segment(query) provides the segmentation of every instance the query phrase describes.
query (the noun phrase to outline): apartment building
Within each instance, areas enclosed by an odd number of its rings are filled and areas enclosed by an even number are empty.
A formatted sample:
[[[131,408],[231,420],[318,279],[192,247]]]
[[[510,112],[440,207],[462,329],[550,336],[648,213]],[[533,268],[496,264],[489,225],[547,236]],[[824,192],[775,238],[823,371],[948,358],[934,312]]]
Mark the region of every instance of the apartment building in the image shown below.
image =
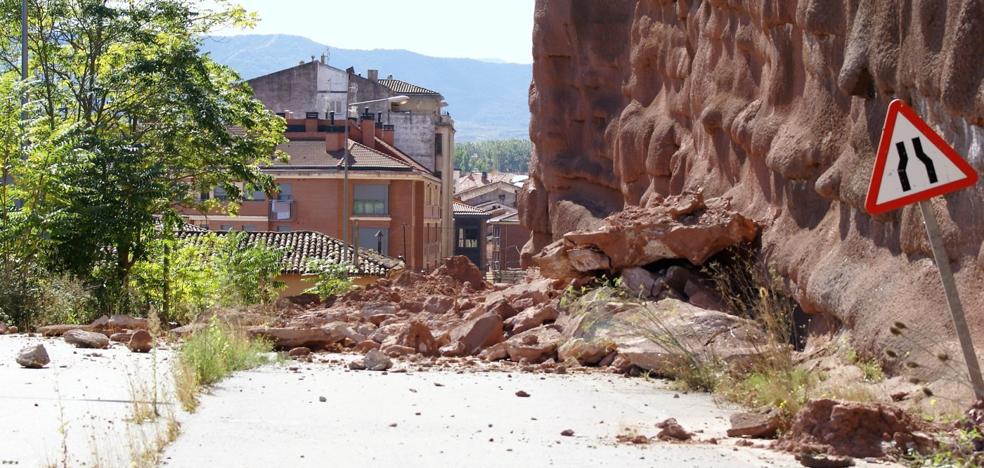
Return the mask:
[[[287,232],[302,231],[318,232],[391,257],[402,257],[411,270],[429,269],[437,265],[441,257],[441,180],[422,164],[396,147],[396,131],[394,126],[383,123],[380,116],[367,113],[349,119],[336,119],[330,112],[326,120],[313,111],[300,118],[288,112],[280,114],[287,120],[286,143],[278,148],[289,155],[289,161],[261,168],[262,172],[272,175],[279,189],[276,194],[253,193],[241,205],[237,214],[201,213],[185,210],[184,215],[189,222],[218,231],[230,230]],[[219,189],[203,196],[224,199],[224,193]]]
[[[323,119],[330,119],[331,113],[342,120],[357,115],[374,115],[377,122],[393,130],[392,140],[388,143],[417,162],[440,180],[439,197],[441,209],[441,256],[450,256],[453,251],[453,224],[452,213],[454,136],[455,132],[453,119],[441,109],[447,104],[440,93],[390,76],[381,80],[378,70],[368,70],[365,77],[350,68],[343,70],[328,65],[326,56],[290,68],[252,79],[248,81],[256,96],[271,111],[282,114],[311,115]],[[386,102],[387,97],[406,96],[406,101],[401,103]],[[361,104],[367,101],[380,101]]]

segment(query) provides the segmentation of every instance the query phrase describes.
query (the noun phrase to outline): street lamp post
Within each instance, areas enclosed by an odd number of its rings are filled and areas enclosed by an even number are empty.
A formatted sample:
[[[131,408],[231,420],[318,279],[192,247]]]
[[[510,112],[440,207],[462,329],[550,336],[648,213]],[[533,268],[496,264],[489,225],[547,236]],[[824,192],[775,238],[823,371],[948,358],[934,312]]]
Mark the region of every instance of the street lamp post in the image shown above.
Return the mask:
[[[381,102],[386,102],[399,104],[403,104],[409,101],[409,96],[401,95],[386,98],[357,102],[349,103],[346,110],[345,121],[344,141],[343,184],[343,192],[342,213],[343,215],[342,240],[348,242],[347,238],[353,234],[349,232],[349,212],[350,208],[349,183],[350,152],[349,145],[349,113],[360,105]]]

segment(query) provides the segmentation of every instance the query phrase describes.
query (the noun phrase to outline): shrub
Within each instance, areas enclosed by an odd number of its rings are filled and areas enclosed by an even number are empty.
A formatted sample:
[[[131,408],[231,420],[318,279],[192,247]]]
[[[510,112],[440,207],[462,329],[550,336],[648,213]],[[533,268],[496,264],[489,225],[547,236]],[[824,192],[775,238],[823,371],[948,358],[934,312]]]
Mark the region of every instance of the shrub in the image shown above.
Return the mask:
[[[208,325],[190,336],[181,347],[175,371],[176,389],[178,396],[185,408],[191,411],[197,406],[197,395],[202,387],[212,385],[235,371],[250,369],[269,362],[265,353],[272,351],[272,344],[264,340],[251,338],[243,331],[222,323],[214,315]]]
[[[317,274],[314,286],[306,290],[304,293],[317,294],[322,301],[332,297],[343,294],[352,289],[353,283],[349,277],[349,273],[352,269],[351,265],[344,263],[337,263],[324,260],[311,260],[308,265],[308,270]]]
[[[214,235],[209,235],[197,243],[182,241],[162,240],[152,245],[148,259],[137,263],[131,274],[131,285],[144,309],[152,309],[161,312],[161,320],[168,322],[188,323],[218,303],[220,295],[219,275],[212,259],[212,251],[222,240]]]
[[[283,251],[262,245],[243,247],[245,233],[230,233],[219,243],[215,258],[220,284],[223,291],[223,302],[227,305],[241,305],[266,304],[274,302],[286,284],[276,280],[282,269]]]

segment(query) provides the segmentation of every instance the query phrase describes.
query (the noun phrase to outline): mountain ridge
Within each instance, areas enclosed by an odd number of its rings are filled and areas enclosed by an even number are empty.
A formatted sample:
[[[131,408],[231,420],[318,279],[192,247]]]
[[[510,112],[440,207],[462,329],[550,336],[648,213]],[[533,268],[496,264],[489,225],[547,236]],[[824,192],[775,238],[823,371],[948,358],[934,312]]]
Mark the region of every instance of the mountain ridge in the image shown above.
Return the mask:
[[[202,38],[202,51],[219,63],[233,68],[246,80],[290,67],[319,56],[327,50],[329,54],[328,63],[337,68],[355,67],[357,73],[365,75],[367,69],[378,69],[381,76],[393,75],[397,78],[440,92],[449,103],[448,109],[455,121],[457,132],[456,138],[461,141],[476,141],[517,138],[528,138],[529,111],[528,106],[528,90],[532,75],[532,64],[498,63],[482,59],[433,57],[402,49],[381,49],[361,50],[334,48],[301,36],[281,34],[273,35],[246,34],[231,36],[206,36]]]

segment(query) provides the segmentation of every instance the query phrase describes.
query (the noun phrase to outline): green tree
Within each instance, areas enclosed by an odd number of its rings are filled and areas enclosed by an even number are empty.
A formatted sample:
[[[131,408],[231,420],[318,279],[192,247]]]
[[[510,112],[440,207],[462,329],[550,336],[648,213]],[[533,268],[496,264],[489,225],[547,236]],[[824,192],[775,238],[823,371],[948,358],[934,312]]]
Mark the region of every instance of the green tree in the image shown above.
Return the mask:
[[[520,139],[512,140],[495,140],[489,141],[457,143],[455,147],[455,168],[462,171],[471,172],[476,172],[497,170],[503,172],[527,173],[529,169],[529,163],[532,150],[532,143],[528,140]]]
[[[133,266],[148,254],[148,245],[178,222],[176,207],[200,205],[195,194],[222,186],[234,202],[243,198],[237,182],[245,183],[248,189],[273,190],[272,180],[258,171],[258,165],[269,162],[282,139],[283,121],[265,110],[235,73],[199,54],[199,36],[223,25],[248,25],[253,19],[240,8],[204,9],[191,0],[30,0],[29,43],[31,54],[28,159],[10,164],[20,199],[25,200],[19,216],[33,235],[49,240],[44,249],[35,249],[34,256],[47,249],[46,263],[55,271],[66,271],[96,283],[103,308],[110,310],[126,305],[126,286]],[[10,70],[18,67],[18,53],[8,46],[18,43],[14,33],[19,23],[19,0],[0,0],[0,58]],[[1,229],[16,230],[11,220]]]
[[[247,245],[245,232],[229,233],[218,245],[214,260],[219,277],[219,281],[224,294],[222,302],[228,305],[270,304],[276,299],[286,284],[276,279],[281,273],[284,251],[263,245]]]

